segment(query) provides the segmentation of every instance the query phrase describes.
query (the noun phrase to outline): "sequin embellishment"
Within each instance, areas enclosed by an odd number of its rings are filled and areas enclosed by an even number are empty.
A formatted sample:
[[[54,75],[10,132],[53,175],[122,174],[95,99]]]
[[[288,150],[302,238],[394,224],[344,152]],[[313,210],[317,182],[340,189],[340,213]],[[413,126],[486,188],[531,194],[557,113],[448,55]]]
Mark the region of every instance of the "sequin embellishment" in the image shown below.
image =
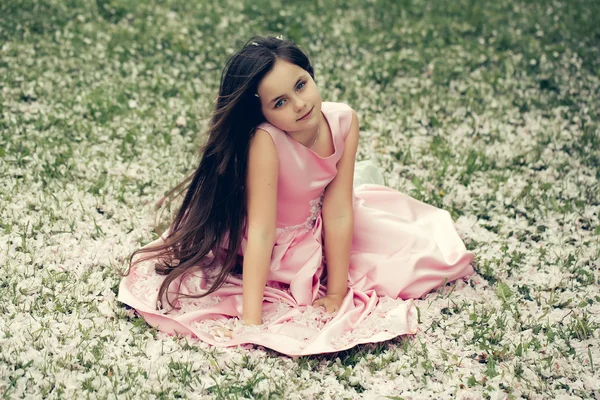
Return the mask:
[[[311,214],[303,223],[282,228],[280,228],[284,231],[299,229],[303,231],[307,231],[313,228],[320,213],[322,208],[324,196],[324,190],[319,198],[309,201],[310,210]]]

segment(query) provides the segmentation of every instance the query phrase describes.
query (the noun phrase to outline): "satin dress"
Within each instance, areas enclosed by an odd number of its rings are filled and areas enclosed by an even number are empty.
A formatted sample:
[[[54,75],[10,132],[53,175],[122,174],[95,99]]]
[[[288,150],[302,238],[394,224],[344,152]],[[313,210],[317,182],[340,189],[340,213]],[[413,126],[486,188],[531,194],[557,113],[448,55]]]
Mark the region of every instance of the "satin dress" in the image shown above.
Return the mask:
[[[263,301],[263,324],[259,326],[246,326],[241,323],[242,307],[242,274],[230,274],[225,285],[211,295],[200,299],[178,299],[175,309],[155,309],[158,291],[164,276],[156,274],[151,260],[140,263],[120,283],[118,300],[130,306],[151,325],[166,333],[189,334],[215,346],[234,346],[247,343],[263,346],[292,357],[340,351],[362,343],[380,342],[405,334],[414,334],[417,329],[413,299],[421,297],[443,284],[472,274],[473,254],[467,250],[455,229],[449,213],[380,184],[364,183],[354,187],[354,227],[348,277],[348,291],[339,310],[332,314],[311,305],[314,300],[326,294],[326,280],[322,279],[326,268],[323,247],[323,222],[321,212],[324,190],[337,174],[336,166],[344,151],[345,139],[349,132],[352,119],[352,109],[343,103],[323,102],[322,111],[330,128],[335,151],[328,157],[322,157],[293,139],[279,129],[267,123],[259,125],[272,136],[278,153],[279,165],[276,235]],[[169,290],[196,295],[208,289],[210,283],[199,271],[172,282]],[[243,256],[247,242],[245,236],[239,254]],[[357,168],[358,175],[365,169]],[[147,246],[160,242],[161,238]]]

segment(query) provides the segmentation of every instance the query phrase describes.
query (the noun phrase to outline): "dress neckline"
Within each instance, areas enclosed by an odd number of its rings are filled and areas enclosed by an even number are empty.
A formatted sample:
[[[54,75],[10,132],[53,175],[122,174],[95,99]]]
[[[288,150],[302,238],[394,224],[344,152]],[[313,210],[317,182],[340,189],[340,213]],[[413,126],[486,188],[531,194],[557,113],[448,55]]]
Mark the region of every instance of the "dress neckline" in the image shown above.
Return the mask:
[[[329,134],[331,138],[334,150],[332,154],[326,157],[321,156],[313,150],[304,145],[298,141],[294,139],[286,133],[285,134],[288,139],[310,152],[320,159],[325,160],[330,158],[334,156],[337,152],[337,148],[334,137],[332,128],[328,118],[322,107],[321,112],[329,129]]]

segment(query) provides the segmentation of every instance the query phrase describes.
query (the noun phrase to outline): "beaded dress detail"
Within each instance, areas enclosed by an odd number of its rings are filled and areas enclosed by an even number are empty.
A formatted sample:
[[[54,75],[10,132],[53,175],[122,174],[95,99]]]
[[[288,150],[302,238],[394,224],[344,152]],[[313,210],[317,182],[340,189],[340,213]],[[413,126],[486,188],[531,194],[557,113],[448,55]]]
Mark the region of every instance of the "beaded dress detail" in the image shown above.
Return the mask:
[[[416,200],[391,188],[355,179],[354,196],[354,226],[348,278],[348,292],[339,310],[333,315],[311,305],[315,299],[326,294],[325,269],[323,246],[323,223],[321,211],[325,188],[335,178],[352,120],[352,110],[346,104],[323,102],[322,111],[329,126],[335,151],[329,158],[321,156],[289,137],[286,133],[267,123],[258,126],[270,134],[278,152],[279,168],[276,236],[263,301],[263,324],[259,326],[245,326],[241,323],[242,307],[242,274],[231,274],[222,287],[209,296],[200,299],[180,298],[174,302],[177,308],[168,311],[155,309],[158,290],[165,276],[155,274],[152,260],[140,263],[120,283],[118,299],[131,307],[151,325],[166,333],[190,334],[215,346],[232,346],[248,343],[264,346],[293,357],[339,351],[364,343],[380,342],[400,335],[416,333],[417,326],[412,299],[421,297],[443,284],[472,274],[473,254],[466,249],[455,229],[449,213]],[[172,283],[169,289],[187,294],[199,294],[211,287],[201,272],[188,274]],[[244,236],[240,252],[242,258],[248,241]],[[161,242],[161,237],[147,246]]]
[[[287,230],[301,230],[303,233],[313,228],[320,213],[322,208],[324,196],[324,191],[319,197],[319,198],[309,201],[310,211],[310,215],[303,223],[282,228],[280,229]]]

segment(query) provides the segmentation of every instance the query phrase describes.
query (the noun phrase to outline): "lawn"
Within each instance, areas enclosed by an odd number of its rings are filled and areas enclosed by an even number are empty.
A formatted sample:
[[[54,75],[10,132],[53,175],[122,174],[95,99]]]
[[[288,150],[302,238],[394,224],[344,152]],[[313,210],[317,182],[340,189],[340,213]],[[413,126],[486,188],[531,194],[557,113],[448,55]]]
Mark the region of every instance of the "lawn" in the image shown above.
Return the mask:
[[[600,23],[600,2],[594,0],[516,1],[434,0],[256,1],[1,0],[0,9],[0,392],[4,398],[290,398],[491,399],[600,398]],[[296,41],[311,57],[323,99],[348,103],[357,111],[361,124],[360,159],[375,159],[389,186],[451,212],[460,235],[476,256],[476,274],[468,280],[449,284],[417,301],[420,332],[384,343],[359,346],[340,353],[292,359],[262,347],[214,348],[189,337],[170,337],[150,327],[116,299],[119,277],[115,272],[133,250],[157,237],[173,209],[156,211],[155,202],[195,167],[225,59],[253,34],[282,35]]]

